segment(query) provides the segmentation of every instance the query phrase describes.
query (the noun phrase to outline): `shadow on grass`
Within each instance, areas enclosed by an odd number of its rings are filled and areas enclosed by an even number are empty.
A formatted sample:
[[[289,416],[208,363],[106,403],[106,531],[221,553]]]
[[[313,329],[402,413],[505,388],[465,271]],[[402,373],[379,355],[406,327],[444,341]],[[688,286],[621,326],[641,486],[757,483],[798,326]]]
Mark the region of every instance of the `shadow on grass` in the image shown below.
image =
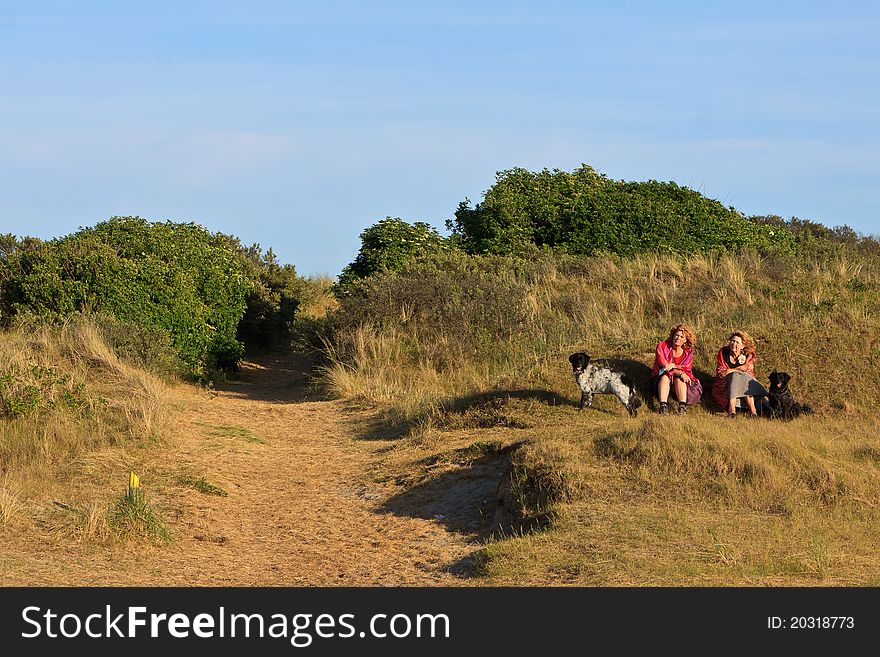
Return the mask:
[[[464,535],[476,543],[492,538],[530,533],[547,529],[555,514],[545,513],[525,518],[519,516],[518,506],[511,495],[510,484],[513,466],[511,459],[515,451],[523,447],[524,440],[504,446],[482,442],[443,456],[450,469],[391,497],[377,509],[377,513],[391,513],[397,516],[432,520],[440,524],[448,531]],[[479,548],[446,566],[445,570],[458,577],[467,578],[481,576],[485,565],[485,548]]]
[[[480,548],[446,566],[443,570],[450,574],[461,579],[471,579],[483,576],[485,572],[486,553],[485,548]]]
[[[498,485],[509,464],[508,448],[485,453],[461,466],[443,473],[393,496],[379,507],[378,512],[437,521],[449,531],[481,537],[489,535],[494,518]]]
[[[264,354],[246,358],[239,371],[229,375],[226,380],[214,382],[214,389],[248,399],[282,404],[324,400],[325,396],[312,380],[314,360],[304,354],[292,353]]]
[[[555,391],[543,389],[501,389],[469,394],[444,400],[435,408],[411,418],[400,418],[390,411],[378,414],[363,430],[358,437],[362,440],[394,440],[409,436],[417,429],[432,421],[454,425],[454,418],[462,416],[469,411],[482,411],[467,428],[529,428],[529,426],[511,417],[503,411],[503,407],[511,400],[535,401],[551,406],[577,407],[579,403]]]

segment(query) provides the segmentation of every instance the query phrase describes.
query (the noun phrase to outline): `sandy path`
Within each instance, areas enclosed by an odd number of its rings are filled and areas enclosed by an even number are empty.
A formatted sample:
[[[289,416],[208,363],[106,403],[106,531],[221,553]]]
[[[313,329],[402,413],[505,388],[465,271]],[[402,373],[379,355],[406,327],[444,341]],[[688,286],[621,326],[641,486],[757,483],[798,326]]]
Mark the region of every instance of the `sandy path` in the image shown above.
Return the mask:
[[[229,496],[208,495],[180,485],[168,485],[155,500],[173,533],[174,543],[166,548],[139,544],[136,549],[40,541],[29,547],[30,555],[7,563],[0,576],[4,584],[275,586],[317,585],[328,586],[460,585],[468,583],[449,572],[449,568],[477,547],[466,538],[434,520],[383,511],[379,506],[395,491],[391,486],[374,482],[368,472],[390,441],[356,439],[357,430],[367,415],[345,407],[342,402],[302,401],[304,372],[294,362],[266,361],[245,367],[241,382],[229,383],[214,393],[180,385],[170,392],[181,409],[167,446],[160,449],[141,480],[148,481],[151,473],[193,473],[225,488]]]

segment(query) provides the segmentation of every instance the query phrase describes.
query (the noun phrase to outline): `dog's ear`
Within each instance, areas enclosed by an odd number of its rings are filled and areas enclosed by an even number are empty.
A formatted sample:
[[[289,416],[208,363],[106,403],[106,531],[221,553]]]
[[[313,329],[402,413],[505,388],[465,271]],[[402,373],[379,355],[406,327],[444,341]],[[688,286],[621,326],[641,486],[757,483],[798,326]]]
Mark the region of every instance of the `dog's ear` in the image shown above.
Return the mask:
[[[591,358],[589,354],[585,352],[582,353],[584,363],[585,367],[590,362]]]
[[[579,355],[576,353],[574,353],[569,356],[569,362],[572,364],[574,364],[577,356]]]
[[[777,371],[774,369],[769,375],[769,379],[772,381],[777,374]]]
[[[789,374],[785,372],[780,372],[778,375],[783,386],[787,385],[790,379],[791,378]]]

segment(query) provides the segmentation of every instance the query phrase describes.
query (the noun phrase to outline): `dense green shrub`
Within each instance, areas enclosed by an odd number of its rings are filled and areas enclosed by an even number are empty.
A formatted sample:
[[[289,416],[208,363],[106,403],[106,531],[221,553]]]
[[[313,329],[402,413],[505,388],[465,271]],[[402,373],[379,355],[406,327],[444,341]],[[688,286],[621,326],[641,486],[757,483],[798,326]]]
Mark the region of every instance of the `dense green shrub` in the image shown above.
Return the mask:
[[[307,282],[298,276],[293,265],[280,265],[271,248],[264,254],[258,243],[246,248],[233,238],[232,243],[243,262],[251,287],[246,294],[246,309],[237,327],[237,337],[249,351],[263,351],[289,347],[292,339],[294,322],[298,309],[307,293]]]
[[[20,238],[10,233],[5,234],[0,234],[0,262],[1,262],[18,251],[32,249],[41,243],[40,239],[32,237],[24,237]]]
[[[823,252],[842,255],[848,252],[876,256],[880,255],[880,242],[877,237],[862,235],[849,226],[845,225],[830,228],[822,224],[809,220],[804,220],[794,217],[786,220],[777,215],[749,216],[751,221],[785,231],[790,234],[793,241],[792,250],[796,252],[805,252],[816,253]]]
[[[517,253],[531,245],[546,246],[572,254],[589,255],[600,253],[631,255],[642,252],[676,253],[683,254],[709,250],[740,250],[746,247],[761,247],[790,241],[789,232],[749,221],[736,210],[672,182],[629,182],[612,180],[584,165],[571,173],[557,170],[534,173],[519,167],[497,173],[496,182],[485,194],[484,200],[472,209],[467,199],[460,204],[454,219],[447,222],[447,227],[459,238],[464,249],[472,253]]]
[[[397,218],[387,217],[360,233],[361,247],[355,260],[344,268],[339,277],[336,288],[337,292],[344,292],[354,281],[384,270],[397,270],[416,258],[449,251],[452,247],[436,230],[426,223],[418,222],[411,224]]]
[[[250,286],[242,261],[225,236],[213,234],[192,223],[152,223],[138,217],[115,217],[92,228],[85,228],[71,235],[13,251],[0,262],[2,287],[1,303],[5,319],[24,314],[47,319],[62,318],[76,311],[93,311],[111,315],[123,321],[167,331],[179,356],[191,373],[199,375],[213,362],[228,362],[238,323],[245,309],[245,295]]]

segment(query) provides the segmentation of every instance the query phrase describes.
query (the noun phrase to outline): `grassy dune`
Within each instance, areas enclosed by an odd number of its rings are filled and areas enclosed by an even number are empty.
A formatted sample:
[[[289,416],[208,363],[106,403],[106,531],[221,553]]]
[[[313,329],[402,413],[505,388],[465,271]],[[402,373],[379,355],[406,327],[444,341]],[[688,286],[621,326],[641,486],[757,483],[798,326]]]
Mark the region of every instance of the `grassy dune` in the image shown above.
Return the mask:
[[[509,462],[494,502],[515,513],[501,516],[486,504],[488,538],[474,554],[475,571],[486,584],[735,585],[877,585],[880,581],[880,412],[880,342],[880,262],[874,257],[836,252],[775,259],[753,253],[740,257],[544,259],[516,269],[496,260],[421,266],[378,277],[341,307],[354,318],[340,326],[323,375],[334,394],[371,401],[386,413],[385,435],[402,435],[388,460],[407,480],[422,483],[454,468],[465,474],[490,452]],[[694,366],[706,389],[705,403],[684,417],[659,417],[646,407],[634,421],[612,397],[599,397],[594,409],[579,412],[567,354],[583,349],[632,375],[645,395],[655,344],[680,320],[691,324],[699,337]],[[738,327],[747,330],[758,342],[758,378],[766,382],[772,368],[789,371],[796,397],[811,404],[817,413],[791,422],[726,418],[708,399],[716,351]],[[433,285],[478,270],[478,284],[499,290],[498,297]]]
[[[141,367],[122,360],[109,343],[107,333],[96,320],[76,316],[60,327],[21,325],[0,334],[0,508],[0,525],[29,521],[35,509],[28,509],[31,500],[68,499],[77,492],[70,482],[88,479],[89,470],[105,466],[98,462],[103,451],[116,448],[112,458],[117,460],[126,447],[146,444],[163,436],[170,413],[164,381]],[[109,535],[107,500],[83,499],[68,522],[58,524],[59,533],[94,536]],[[119,472],[120,490],[127,474],[126,463],[114,463]],[[55,506],[74,508],[62,500]]]
[[[560,372],[567,374],[565,358],[574,349],[586,349],[596,358],[616,359],[644,384],[656,344],[675,322],[688,322],[698,336],[694,368],[707,380],[714,374],[714,355],[733,329],[746,329],[758,343],[758,376],[764,380],[773,368],[789,371],[794,389],[822,411],[873,407],[878,402],[877,368],[880,363],[880,261],[876,258],[850,258],[843,254],[775,260],[752,253],[737,258],[696,256],[686,260],[653,256],[538,261],[517,272],[492,259],[478,260],[486,287],[499,287],[499,298],[468,297],[463,290],[443,289],[432,299],[419,298],[413,288],[423,285],[432,272],[414,267],[401,273],[376,277],[363,295],[342,302],[343,324],[330,351],[325,380],[335,394],[389,402],[409,417],[471,392],[514,385],[561,385]],[[443,282],[463,267],[453,262]]]
[[[571,486],[555,499],[555,523],[552,530],[490,541],[479,554],[482,572],[491,584],[726,585],[784,584],[789,585],[876,585],[880,580],[878,521],[880,517],[880,474],[876,454],[880,443],[877,419],[839,418],[802,419],[789,424],[742,420],[729,422],[701,413],[683,418],[648,417],[628,424],[606,418],[565,417],[566,430],[542,427],[530,435],[530,468],[537,478],[562,471]],[[561,415],[578,416],[574,410]]]

